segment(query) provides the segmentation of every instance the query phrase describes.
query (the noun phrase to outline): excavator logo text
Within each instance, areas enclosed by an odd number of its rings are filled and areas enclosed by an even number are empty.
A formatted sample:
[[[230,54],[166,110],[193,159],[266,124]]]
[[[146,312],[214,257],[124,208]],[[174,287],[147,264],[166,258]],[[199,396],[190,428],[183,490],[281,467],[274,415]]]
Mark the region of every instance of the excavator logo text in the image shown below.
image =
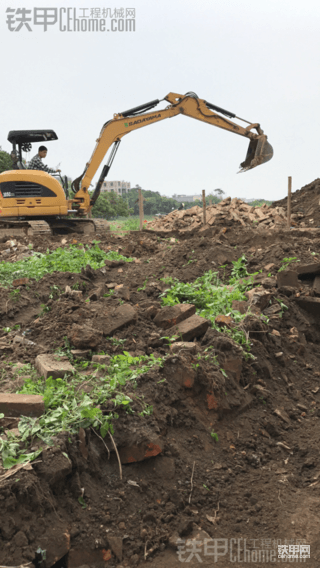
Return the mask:
[[[145,122],[152,120],[156,118],[160,118],[161,117],[161,113],[157,114],[150,117],[146,117],[142,119],[137,120],[133,122],[125,123],[124,124],[125,127],[131,126]]]

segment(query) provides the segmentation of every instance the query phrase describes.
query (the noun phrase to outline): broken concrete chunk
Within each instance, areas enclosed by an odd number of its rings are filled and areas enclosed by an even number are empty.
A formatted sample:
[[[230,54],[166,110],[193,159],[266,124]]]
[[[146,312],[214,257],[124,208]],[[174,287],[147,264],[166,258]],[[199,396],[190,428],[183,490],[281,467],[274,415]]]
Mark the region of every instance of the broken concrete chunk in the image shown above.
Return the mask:
[[[69,361],[62,361],[57,357],[53,355],[49,354],[41,354],[36,357],[35,362],[35,367],[41,376],[42,376],[46,379],[51,376],[53,379],[62,378],[66,375],[71,375],[75,370]]]
[[[182,322],[171,328],[167,332],[169,336],[178,335],[182,341],[189,341],[195,338],[203,335],[207,330],[209,326],[209,321],[197,315],[193,315],[187,319]]]
[[[68,338],[72,345],[78,349],[82,349],[89,348],[94,350],[97,349],[102,339],[102,332],[101,332],[86,325],[73,324],[71,330],[68,334]]]
[[[154,319],[154,323],[159,327],[163,329],[168,329],[195,314],[196,309],[194,305],[190,304],[178,304],[174,306],[167,306],[161,309]]]
[[[32,395],[7,393],[0,393],[0,412],[10,417],[26,416],[37,417],[41,416],[45,411],[43,398],[39,395]]]
[[[136,312],[133,307],[127,304],[123,304],[113,312],[112,316],[106,322],[103,329],[103,333],[105,336],[109,336],[116,332],[116,331],[121,329],[136,322],[136,318],[137,316]]]
[[[277,284],[278,288],[284,286],[288,286],[297,288],[299,285],[298,274],[296,271],[288,270],[286,271],[282,271],[277,274]]]

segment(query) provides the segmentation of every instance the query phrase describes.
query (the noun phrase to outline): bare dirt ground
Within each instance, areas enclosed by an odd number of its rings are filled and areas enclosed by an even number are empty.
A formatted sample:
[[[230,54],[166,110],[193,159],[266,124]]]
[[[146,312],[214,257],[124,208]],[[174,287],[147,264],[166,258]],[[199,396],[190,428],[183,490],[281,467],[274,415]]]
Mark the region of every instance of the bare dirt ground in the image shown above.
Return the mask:
[[[1,329],[1,392],[16,392],[26,378],[16,374],[15,364],[35,363],[35,356],[65,347],[65,337],[74,347],[84,349],[90,343],[89,368],[91,356],[102,351],[113,355],[124,351],[165,358],[165,363],[137,377],[137,393],[154,411],[142,417],[135,401],[132,415],[121,409],[114,425],[114,440],[122,459],[122,480],[114,448],[108,436],[103,441],[91,428],[78,435],[61,434],[53,447],[47,447],[35,461],[11,475],[0,467],[0,566],[71,567],[107,568],[149,565],[158,568],[175,568],[183,564],[223,568],[247,563],[260,567],[280,562],[286,566],[299,562],[315,568],[320,565],[320,467],[319,450],[320,422],[319,321],[320,315],[317,276],[320,272],[320,230],[244,227],[235,220],[223,229],[213,226],[203,234],[196,231],[190,235],[164,238],[150,231],[119,236],[111,234],[99,236],[100,248],[136,258],[136,262],[110,265],[95,271],[87,267],[81,274],[55,273],[17,287],[21,294],[14,299],[7,288],[0,291]],[[233,262],[245,254],[249,273],[261,271],[256,282],[268,293],[268,304],[256,312],[269,318],[249,317],[246,328],[254,359],[246,359],[238,346],[227,334],[211,329],[194,338],[195,350],[172,352],[154,320],[161,306],[160,295],[167,286],[161,278],[171,275],[183,282],[192,282],[208,270],[217,270],[223,279],[229,277]],[[119,306],[136,311],[132,322],[106,337],[102,331],[114,318]],[[278,546],[310,546],[310,559],[279,560]],[[33,239],[33,250],[43,252],[67,245],[80,236],[70,235],[61,246],[61,237]],[[299,277],[283,283],[276,279],[284,257],[297,259],[289,267]],[[5,243],[0,244],[1,260],[17,260],[22,252]],[[89,303],[84,300],[99,289],[107,292],[116,285],[124,285],[112,297],[99,293]],[[205,350],[211,345],[224,375],[205,357]],[[5,417],[0,423],[5,431],[18,425]],[[91,330],[85,341],[74,332],[84,327]],[[83,296],[65,293],[66,285],[81,292]],[[48,552],[46,562],[36,555],[39,548]],[[138,450],[142,447],[152,448],[138,459]],[[17,342],[16,336],[27,338],[32,344]],[[84,489],[86,508],[78,501]],[[18,242],[27,249],[30,238]],[[314,265],[303,273],[300,267]],[[53,286],[59,287],[61,293],[53,293]]]

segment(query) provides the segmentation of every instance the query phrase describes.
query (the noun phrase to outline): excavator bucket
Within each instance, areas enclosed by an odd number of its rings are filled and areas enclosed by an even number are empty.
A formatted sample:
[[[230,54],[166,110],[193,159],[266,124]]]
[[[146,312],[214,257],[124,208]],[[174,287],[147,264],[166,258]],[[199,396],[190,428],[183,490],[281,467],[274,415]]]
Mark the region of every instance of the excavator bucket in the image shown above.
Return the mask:
[[[267,140],[267,135],[260,135],[255,139],[251,140],[248,149],[245,161],[240,164],[240,172],[246,171],[262,164],[270,160],[273,156],[273,149]]]

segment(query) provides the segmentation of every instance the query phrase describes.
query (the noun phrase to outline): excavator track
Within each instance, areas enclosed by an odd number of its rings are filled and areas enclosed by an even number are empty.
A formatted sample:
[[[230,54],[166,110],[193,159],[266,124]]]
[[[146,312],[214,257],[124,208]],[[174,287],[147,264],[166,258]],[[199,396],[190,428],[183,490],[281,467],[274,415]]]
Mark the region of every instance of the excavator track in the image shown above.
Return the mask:
[[[88,235],[93,235],[96,233],[103,233],[110,230],[110,225],[105,219],[74,219],[62,218],[58,219],[52,218],[48,218],[45,220],[34,219],[26,220],[12,220],[8,219],[0,219],[0,237],[4,237],[9,238],[15,236],[48,236],[52,235],[74,233]]]

